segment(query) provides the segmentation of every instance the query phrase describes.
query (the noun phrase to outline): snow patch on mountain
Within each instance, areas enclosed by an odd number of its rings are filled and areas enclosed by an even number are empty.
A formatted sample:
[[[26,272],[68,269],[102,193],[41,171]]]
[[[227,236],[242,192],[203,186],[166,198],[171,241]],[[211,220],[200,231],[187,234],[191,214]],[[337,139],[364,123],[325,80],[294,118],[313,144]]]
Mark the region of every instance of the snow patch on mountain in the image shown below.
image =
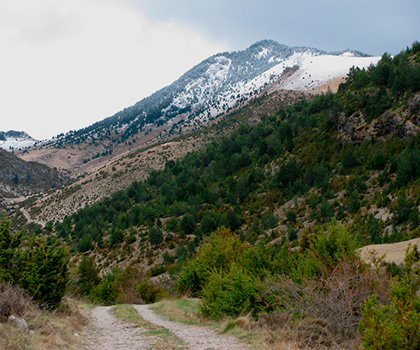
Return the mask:
[[[339,56],[333,55],[319,55],[313,56],[309,54],[295,54],[283,63],[288,67],[296,65],[300,67],[294,74],[283,83],[283,89],[305,91],[313,89],[337,77],[346,76],[350,68],[354,66],[361,69],[369,67],[371,64],[375,64],[379,61],[380,57],[358,57],[351,53],[345,53]]]
[[[332,53],[305,47],[289,47],[270,40],[266,40],[255,43],[246,50],[220,53],[208,58],[187,72],[172,84],[110,117],[79,131],[65,135],[59,142],[77,142],[88,137],[105,137],[109,131],[119,134],[120,141],[124,141],[141,132],[152,129],[150,125],[160,126],[164,124],[170,134],[172,128],[194,127],[200,126],[257,96],[271,84],[277,89],[306,91],[313,89],[335,78],[345,76],[353,65],[363,69],[378,61],[380,57],[369,57],[359,52],[349,50]]]
[[[354,52],[350,51],[334,54],[328,54],[315,49],[300,49],[285,57],[273,55],[270,48],[264,47],[259,49],[253,56],[259,60],[269,59],[267,61],[273,63],[270,68],[253,76],[249,75],[243,79],[238,79],[234,75],[240,72],[246,72],[250,64],[249,60],[240,65],[233,66],[233,60],[223,55],[216,57],[213,63],[209,65],[204,74],[189,83],[184,90],[178,94],[163,112],[167,112],[175,107],[183,111],[183,116],[193,122],[203,124],[243,102],[258,95],[264,88],[275,82],[279,83],[281,89],[288,90],[307,91],[322,85],[335,78],[345,76],[351,67],[355,66],[362,69],[377,63],[380,57],[362,57]]]
[[[30,147],[39,142],[31,137],[31,136],[24,132],[11,131],[5,132],[0,132],[0,148],[9,151]]]

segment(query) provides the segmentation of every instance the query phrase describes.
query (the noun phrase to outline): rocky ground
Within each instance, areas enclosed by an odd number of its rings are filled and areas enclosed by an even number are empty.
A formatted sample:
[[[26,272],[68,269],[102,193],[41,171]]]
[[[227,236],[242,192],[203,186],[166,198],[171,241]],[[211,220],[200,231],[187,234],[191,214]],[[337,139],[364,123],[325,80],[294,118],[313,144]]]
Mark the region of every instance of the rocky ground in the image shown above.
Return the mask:
[[[164,337],[160,337],[158,331],[153,336],[147,326],[143,328],[137,324],[123,321],[112,314],[113,307],[97,307],[92,310],[91,317],[92,326],[87,335],[86,345],[89,350],[135,350],[158,349],[164,350],[171,349],[214,350],[236,350],[249,349],[249,347],[232,336],[222,335],[212,330],[202,327],[187,325],[166,320],[150,309],[148,305],[135,305],[134,308],[144,320],[151,324],[162,327],[173,336],[177,338],[177,341],[170,341]]]

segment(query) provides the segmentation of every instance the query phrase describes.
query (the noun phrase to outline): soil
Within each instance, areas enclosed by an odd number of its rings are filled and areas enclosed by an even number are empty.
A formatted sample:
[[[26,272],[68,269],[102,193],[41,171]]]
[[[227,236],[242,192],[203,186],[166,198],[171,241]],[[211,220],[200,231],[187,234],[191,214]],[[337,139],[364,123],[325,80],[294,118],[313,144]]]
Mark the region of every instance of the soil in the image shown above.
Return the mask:
[[[381,244],[365,246],[359,250],[360,255],[362,259],[366,262],[370,262],[371,254],[373,250],[377,258],[385,254],[384,261],[392,263],[393,262],[398,265],[404,262],[405,253],[407,248],[410,243],[412,246],[417,245],[418,248],[420,248],[420,238],[416,238],[411,240],[397,243],[387,244]]]
[[[156,343],[153,338],[143,335],[148,330],[118,319],[110,313],[112,307],[96,307],[92,312],[91,316],[92,328],[89,332],[86,343],[87,347],[91,350],[137,350],[156,349]],[[185,343],[190,350],[245,350],[250,348],[232,336],[218,334],[217,332],[203,327],[187,325],[166,320],[150,309],[148,305],[134,305],[134,307],[140,315],[147,321],[165,328]],[[159,349],[166,349],[159,346]]]
[[[151,345],[142,334],[145,330],[136,326],[136,325],[124,322],[111,315],[109,311],[113,307],[96,307],[92,312],[91,316],[92,320],[93,328],[88,336],[87,344],[91,350],[135,350],[152,349]]]
[[[219,334],[212,330],[203,327],[181,324],[183,323],[174,322],[166,320],[151,310],[148,305],[135,305],[134,307],[145,320],[163,327],[167,329],[185,342],[191,350],[235,350],[248,349],[248,347],[232,336],[224,335]]]

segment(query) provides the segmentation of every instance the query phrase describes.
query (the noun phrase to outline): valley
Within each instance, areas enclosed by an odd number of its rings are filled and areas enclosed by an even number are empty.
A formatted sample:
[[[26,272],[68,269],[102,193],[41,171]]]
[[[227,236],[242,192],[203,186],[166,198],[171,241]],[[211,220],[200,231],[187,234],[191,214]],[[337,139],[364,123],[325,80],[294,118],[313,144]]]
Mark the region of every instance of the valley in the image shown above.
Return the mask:
[[[420,326],[417,291],[420,284],[418,241],[420,234],[420,44],[416,42],[396,56],[371,57],[355,52],[326,53],[319,50],[281,45],[263,40],[240,52],[218,54],[205,60],[168,87],[105,120],[18,152],[20,162],[38,161],[42,170],[55,168],[54,173],[62,182],[36,193],[28,190],[14,191],[9,208],[11,223],[4,217],[0,227],[0,277],[11,279],[53,308],[58,307],[68,285],[75,297],[96,304],[151,304],[163,299],[164,306],[151,306],[192,322],[217,322],[224,332],[254,332],[243,337],[250,347],[258,349],[352,349],[361,345],[368,350],[385,341],[395,346]],[[43,281],[35,261],[51,259],[55,281],[40,294],[44,285],[36,287],[29,279]],[[194,297],[185,302],[193,311],[169,308],[171,297],[181,304],[182,296]],[[116,306],[114,312],[130,317],[129,306]],[[14,229],[25,224],[35,236]],[[133,306],[143,313],[146,321],[149,307]],[[109,309],[95,309],[96,321],[109,317],[96,315]],[[385,309],[388,316],[380,321],[377,317]],[[10,256],[15,256],[16,263],[10,266]],[[155,321],[169,329],[170,323]],[[368,253],[373,247],[378,255]]]

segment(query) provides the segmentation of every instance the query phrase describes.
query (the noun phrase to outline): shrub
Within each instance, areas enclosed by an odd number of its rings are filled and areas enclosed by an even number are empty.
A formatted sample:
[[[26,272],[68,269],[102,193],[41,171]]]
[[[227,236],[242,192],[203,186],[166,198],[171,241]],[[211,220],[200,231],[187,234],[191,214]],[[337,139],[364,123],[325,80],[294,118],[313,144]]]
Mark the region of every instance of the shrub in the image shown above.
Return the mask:
[[[413,210],[413,204],[408,200],[403,197],[399,197],[397,205],[394,209],[394,213],[395,215],[394,220],[397,225],[402,223],[408,220]]]
[[[185,214],[181,220],[180,223],[181,230],[186,234],[191,234],[194,232],[195,226],[196,225],[195,222],[194,217],[190,214]]]
[[[251,311],[256,313],[258,309],[257,302],[257,298],[259,291],[256,279],[240,266],[236,265],[232,265],[231,270],[227,273],[220,271],[216,271],[212,273],[203,291],[202,296],[203,300],[200,306],[201,313],[205,316],[214,319],[219,319],[228,316],[235,317],[239,315],[248,313]]]
[[[169,219],[166,225],[166,230],[169,231],[175,232],[178,228],[178,219],[175,217],[171,217],[171,219]]]
[[[149,233],[149,239],[150,243],[154,246],[156,246],[160,245],[163,241],[163,234],[160,228],[155,226],[155,227],[152,228]]]
[[[136,289],[140,298],[146,303],[153,303],[158,301],[163,297],[164,293],[163,289],[161,287],[155,286],[148,281],[144,279],[141,283],[136,286]]]
[[[347,149],[345,153],[341,162],[343,169],[348,170],[360,165],[361,164],[359,160],[358,160],[356,156],[351,149]]]
[[[200,296],[203,286],[205,282],[205,279],[202,273],[198,270],[198,266],[194,264],[189,264],[191,265],[186,266],[181,274],[178,279],[176,285],[178,289],[182,292],[192,296],[196,297]]]
[[[296,223],[297,215],[295,211],[293,210],[291,210],[286,213],[286,215],[287,221],[291,223]]]
[[[79,292],[83,295],[88,295],[92,291],[93,287],[100,283],[101,279],[99,275],[100,269],[97,267],[93,258],[84,256],[81,261],[78,268],[78,282]]]
[[[356,260],[356,254],[357,242],[353,236],[349,233],[347,228],[333,220],[332,222],[313,234],[310,239],[309,246],[299,255],[295,261],[295,270],[290,273],[295,280],[301,280],[301,278],[313,278],[324,274],[328,274],[342,262]]]
[[[46,241],[36,236],[23,240],[23,231],[14,235],[10,233],[10,223],[4,216],[0,223],[0,279],[18,285],[30,293],[34,301],[39,303],[49,308],[56,308],[64,295],[68,281],[68,256],[65,249],[56,245],[48,245]]]
[[[229,229],[222,227],[209,237],[209,238],[202,246],[197,255],[187,266],[180,275],[177,284],[178,289],[183,292],[190,292],[195,296],[199,295],[203,286],[206,282],[212,272],[216,270],[221,271],[229,271],[231,265],[240,258],[247,247],[239,238],[234,236]]]
[[[362,311],[363,318],[359,324],[359,332],[362,339],[363,348],[370,350],[385,350],[390,349],[411,350],[420,348],[420,298],[415,294],[420,287],[419,267],[415,265],[420,260],[418,252],[416,248],[412,249],[409,245],[406,252],[404,276],[400,277],[396,277],[391,280],[390,288],[391,292],[391,300],[389,304],[380,303],[376,295],[371,296],[365,304]]]
[[[45,241],[39,238],[33,237],[26,243],[26,247],[19,252],[19,260],[16,270],[19,274],[15,276],[15,282],[30,293],[35,301],[49,308],[55,308],[60,304],[61,300],[64,295],[68,281],[68,254],[64,248],[54,245],[47,245]]]
[[[115,247],[116,246],[124,241],[124,235],[123,231],[119,228],[114,228],[111,233],[110,240],[111,247]]]
[[[90,294],[91,299],[95,302],[106,305],[110,305],[114,304],[117,296],[117,291],[114,284],[115,278],[115,274],[108,273],[103,276],[101,282],[93,288]]]
[[[78,241],[76,247],[78,251],[82,253],[92,250],[93,246],[92,243],[92,239],[89,235],[85,235]]]

